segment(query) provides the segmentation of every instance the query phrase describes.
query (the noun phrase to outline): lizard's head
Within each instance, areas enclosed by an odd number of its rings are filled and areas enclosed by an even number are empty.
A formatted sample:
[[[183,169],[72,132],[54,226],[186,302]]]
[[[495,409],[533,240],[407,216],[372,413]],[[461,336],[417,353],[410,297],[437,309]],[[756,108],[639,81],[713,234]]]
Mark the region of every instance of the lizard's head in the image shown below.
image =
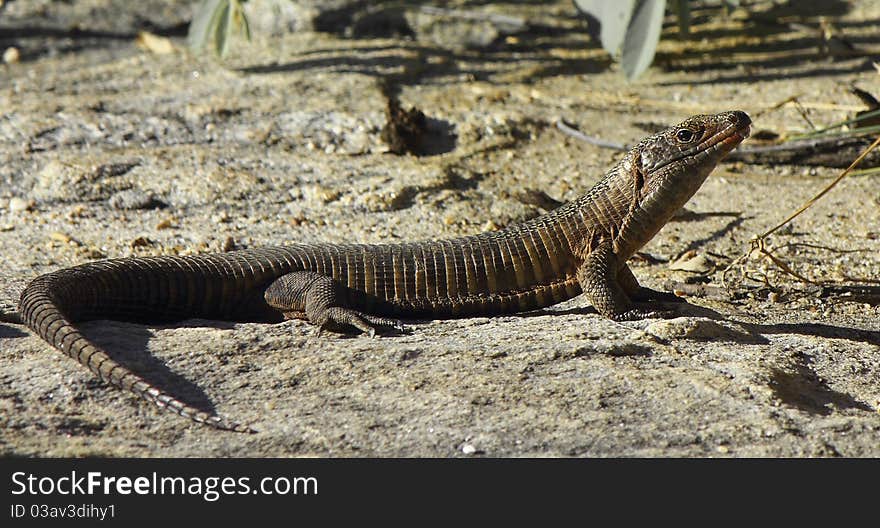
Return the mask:
[[[616,243],[625,244],[633,251],[645,243],[690,199],[719,161],[749,135],[751,120],[743,111],[731,111],[713,115],[697,115],[640,142],[622,159],[618,169],[633,178],[634,199],[620,229]]]
[[[659,200],[667,204],[675,204],[675,208],[681,207],[695,192],[720,160],[749,136],[751,120],[743,111],[730,111],[712,115],[697,115],[644,140],[633,149],[639,174],[642,179],[640,193],[642,205]]]

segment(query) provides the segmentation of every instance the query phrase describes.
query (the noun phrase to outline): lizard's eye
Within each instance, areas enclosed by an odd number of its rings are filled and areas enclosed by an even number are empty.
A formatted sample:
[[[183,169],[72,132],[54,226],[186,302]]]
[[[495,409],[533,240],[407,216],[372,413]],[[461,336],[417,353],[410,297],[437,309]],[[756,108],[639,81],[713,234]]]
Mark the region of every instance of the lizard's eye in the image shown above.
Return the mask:
[[[676,132],[676,137],[679,141],[683,143],[687,143],[691,141],[694,137],[695,133],[689,129],[681,129]]]

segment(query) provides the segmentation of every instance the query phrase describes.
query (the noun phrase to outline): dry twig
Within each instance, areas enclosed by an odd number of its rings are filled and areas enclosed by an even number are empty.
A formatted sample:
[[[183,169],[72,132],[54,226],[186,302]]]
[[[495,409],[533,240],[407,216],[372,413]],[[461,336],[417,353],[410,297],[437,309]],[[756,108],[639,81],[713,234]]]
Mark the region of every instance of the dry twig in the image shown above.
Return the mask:
[[[763,233],[754,237],[750,241],[750,248],[745,254],[732,261],[722,273],[722,285],[729,289],[726,278],[728,272],[736,266],[740,267],[742,276],[748,276],[744,263],[750,259],[756,252],[769,260],[783,271],[803,282],[816,285],[828,285],[838,281],[824,281],[811,279],[795,271],[786,263],[775,255],[767,246],[767,237],[787,224],[805,211],[826,194],[854,169],[872,150],[880,144],[880,137],[879,137],[866,149],[836,178],[821,191],[809,200],[779,224]],[[878,280],[867,278],[859,278],[846,276],[845,280],[876,283]],[[765,276],[763,281],[766,286],[770,286]]]

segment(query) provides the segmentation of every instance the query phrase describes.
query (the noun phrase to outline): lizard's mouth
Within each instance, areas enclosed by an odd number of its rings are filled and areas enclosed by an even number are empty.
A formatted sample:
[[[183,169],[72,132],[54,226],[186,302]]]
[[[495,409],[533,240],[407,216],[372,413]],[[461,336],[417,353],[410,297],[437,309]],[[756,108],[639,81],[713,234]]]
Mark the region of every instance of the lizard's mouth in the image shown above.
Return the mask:
[[[710,147],[720,147],[727,152],[731,151],[743,141],[750,136],[751,128],[751,120],[749,120],[734,126],[736,126],[735,130],[726,134],[718,141],[713,144],[710,144]]]
[[[731,138],[737,138],[740,142],[744,140],[750,136],[751,128],[751,122],[748,122],[741,125],[731,136]]]

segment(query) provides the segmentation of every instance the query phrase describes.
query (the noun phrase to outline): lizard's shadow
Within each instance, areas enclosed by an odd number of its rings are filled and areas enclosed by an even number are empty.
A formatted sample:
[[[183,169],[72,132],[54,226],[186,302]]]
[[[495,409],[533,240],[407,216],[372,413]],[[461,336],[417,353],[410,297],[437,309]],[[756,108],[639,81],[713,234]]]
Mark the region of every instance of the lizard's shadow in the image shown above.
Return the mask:
[[[827,415],[833,412],[831,406],[838,409],[856,409],[867,412],[874,412],[873,407],[847,393],[835,389],[813,369],[811,357],[801,351],[791,355],[789,368],[772,368],[768,386],[783,403],[815,415]],[[723,321],[737,325],[743,331],[716,332],[710,337],[680,337],[676,339],[703,340],[733,342],[745,345],[761,345],[771,343],[766,334],[795,334],[832,339],[842,339],[880,345],[880,331],[860,329],[813,322],[803,323],[756,323],[739,320],[708,308],[687,303],[676,303],[675,317],[700,317],[716,321]],[[545,309],[519,314],[524,317],[547,315],[597,315],[593,307],[573,307],[559,310]]]
[[[84,336],[102,349],[117,362],[139,375],[149,383],[173,396],[183,402],[205,412],[215,414],[214,404],[200,387],[182,375],[175,372],[163,361],[150,353],[147,344],[152,335],[152,328],[191,326],[187,321],[168,325],[145,326],[141,324],[109,320],[98,320],[81,323],[78,325]],[[198,326],[231,327],[232,323],[220,321],[199,321],[194,321]]]
[[[83,335],[96,345],[100,347],[117,362],[141,376],[145,381],[166,392],[183,402],[205,412],[216,414],[214,404],[200,386],[170,368],[164,361],[150,353],[148,343],[154,329],[173,328],[198,328],[233,329],[237,322],[201,319],[188,319],[176,322],[146,325],[139,323],[111,320],[99,320],[83,322],[78,325]],[[424,324],[426,321],[407,321],[403,332],[393,328],[383,328],[377,334],[384,336],[401,336],[410,333],[409,327]],[[345,339],[360,337],[360,332],[336,327],[325,332],[329,336]],[[279,321],[259,321],[266,324],[279,324]]]
[[[743,321],[708,308],[688,303],[684,303],[680,316],[693,316],[728,322],[737,324],[752,335],[761,336],[767,343],[766,334],[784,334],[809,336],[830,339],[843,339],[875,345],[880,345],[880,331],[870,330],[812,322],[788,323],[759,323]]]
[[[26,337],[28,333],[18,328],[12,324],[2,323],[0,326],[0,339]]]
[[[756,343],[768,343],[763,334],[793,334],[834,339],[844,339],[876,345],[880,345],[880,331],[861,329],[815,322],[797,323],[757,323],[742,321],[705,307],[685,302],[676,303],[657,303],[660,308],[669,308],[674,310],[674,317],[702,317],[714,320],[735,323],[756,337]],[[518,317],[532,317],[554,315],[586,315],[597,316],[596,310],[590,306],[576,306],[562,309],[547,308],[526,312],[509,314]]]

